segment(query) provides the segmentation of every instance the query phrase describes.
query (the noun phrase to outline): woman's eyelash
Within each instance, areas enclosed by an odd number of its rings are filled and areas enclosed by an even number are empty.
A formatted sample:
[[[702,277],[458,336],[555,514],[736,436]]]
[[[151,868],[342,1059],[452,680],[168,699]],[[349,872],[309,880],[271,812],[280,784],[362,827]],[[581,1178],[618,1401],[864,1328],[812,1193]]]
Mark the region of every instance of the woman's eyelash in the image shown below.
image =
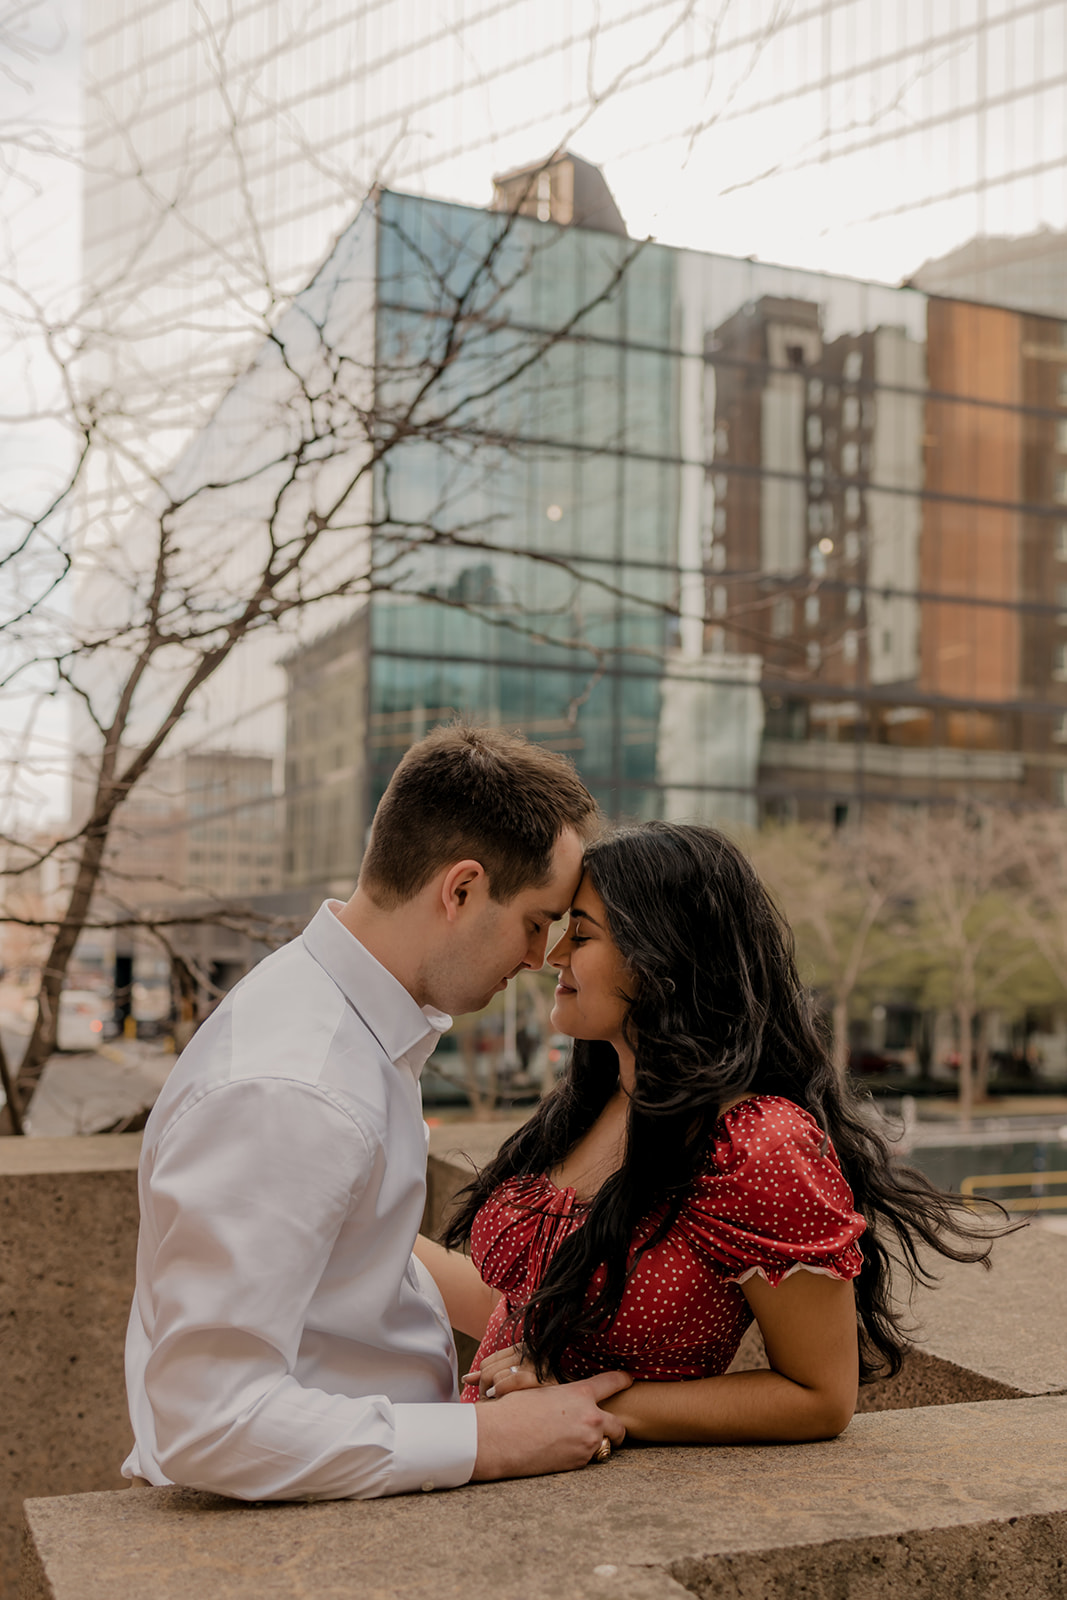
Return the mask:
[[[572,934],[570,941],[573,946],[583,944],[587,942],[587,936],[583,936],[578,934]]]

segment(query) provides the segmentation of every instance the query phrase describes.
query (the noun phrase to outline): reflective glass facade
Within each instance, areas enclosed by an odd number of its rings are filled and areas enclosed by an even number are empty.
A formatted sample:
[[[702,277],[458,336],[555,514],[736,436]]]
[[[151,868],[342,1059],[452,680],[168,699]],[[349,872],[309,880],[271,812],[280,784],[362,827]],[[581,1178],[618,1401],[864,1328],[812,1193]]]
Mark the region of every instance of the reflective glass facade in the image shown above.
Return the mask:
[[[453,0],[428,10],[422,0],[319,0],[309,9],[215,0],[85,0],[88,155],[86,242],[90,276],[101,293],[112,283],[116,261],[127,262],[142,296],[165,277],[174,293],[210,305],[218,275],[197,273],[212,240],[224,242],[236,287],[250,294],[261,277],[264,250],[274,274],[297,287],[372,181],[484,203],[491,175],[569,144],[603,168],[632,231],[690,246],[895,281],[970,240],[1067,228],[1067,14],[1061,0],[761,0],[730,6],[711,0]]]
[[[377,348],[380,406],[395,418],[456,335],[455,296],[463,296],[463,324],[435,434],[391,451],[376,483],[376,559],[383,585],[371,603],[368,747],[372,804],[402,752],[431,723],[458,711],[519,727],[572,755],[612,815],[705,816],[752,822],[765,815],[840,817],[866,804],[937,804],[968,796],[1003,803],[1064,803],[1067,772],[1067,325],[1058,321],[724,257],[707,256],[387,193],[379,198]]]
[[[519,727],[576,756],[613,810],[655,815],[660,678],[678,604],[679,358],[672,326],[677,304],[674,255],[600,233],[540,227],[520,219],[511,227],[491,280],[478,295],[489,327],[463,330],[459,371],[446,390],[444,409],[464,393],[485,394],[456,412],[457,435],[398,448],[380,472],[378,516],[396,519],[378,535],[381,562],[388,564],[412,527],[419,542],[393,592],[373,604],[371,746],[376,785],[381,786],[404,749],[428,723],[459,709]],[[500,216],[388,195],[380,203],[378,360],[382,387],[401,405],[407,369],[432,358],[453,332],[447,303],[508,227]],[[456,258],[446,291],[424,263],[442,267]],[[571,338],[553,337],[588,305]]]

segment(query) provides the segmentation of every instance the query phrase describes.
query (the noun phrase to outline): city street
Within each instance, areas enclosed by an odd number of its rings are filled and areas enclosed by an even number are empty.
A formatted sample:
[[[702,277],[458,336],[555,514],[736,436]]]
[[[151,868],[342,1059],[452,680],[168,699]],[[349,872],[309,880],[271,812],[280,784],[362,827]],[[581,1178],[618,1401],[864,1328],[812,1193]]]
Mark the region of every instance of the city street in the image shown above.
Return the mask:
[[[57,1053],[47,1064],[34,1101],[27,1131],[34,1137],[56,1137],[97,1132],[153,1103],[177,1058],[158,1043],[117,1039],[90,1053]],[[14,1069],[21,1060],[29,1032],[8,1014],[0,1022],[0,1036],[9,1064]]]
[[[26,1044],[27,1034],[20,1028],[14,1028],[6,1019],[0,1022],[0,1038],[7,1061],[13,1070],[19,1065]]]

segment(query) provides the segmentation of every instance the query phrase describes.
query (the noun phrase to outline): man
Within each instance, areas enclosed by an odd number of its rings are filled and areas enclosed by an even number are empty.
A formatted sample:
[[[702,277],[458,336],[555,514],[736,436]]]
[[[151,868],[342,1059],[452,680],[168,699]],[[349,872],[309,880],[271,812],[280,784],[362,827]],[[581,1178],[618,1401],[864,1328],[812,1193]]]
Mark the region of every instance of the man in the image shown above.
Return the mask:
[[[629,1383],[623,1373],[524,1392],[476,1406],[455,1405],[457,1365],[444,1303],[429,1274],[411,1254],[424,1204],[427,1131],[421,1117],[419,1073],[454,1012],[479,1009],[518,972],[543,965],[550,923],[566,912],[579,879],[583,839],[595,823],[595,804],[564,758],[494,729],[438,728],[404,757],[379,807],[356,891],[347,903],[326,902],[299,938],[257,965],[205,1022],[175,1068],[146,1127],[141,1166],[137,1283],[127,1339],[127,1381],[135,1444],[123,1472],[156,1485],[175,1482],[244,1499],[369,1497],[578,1467],[624,1430],[596,1404]]]

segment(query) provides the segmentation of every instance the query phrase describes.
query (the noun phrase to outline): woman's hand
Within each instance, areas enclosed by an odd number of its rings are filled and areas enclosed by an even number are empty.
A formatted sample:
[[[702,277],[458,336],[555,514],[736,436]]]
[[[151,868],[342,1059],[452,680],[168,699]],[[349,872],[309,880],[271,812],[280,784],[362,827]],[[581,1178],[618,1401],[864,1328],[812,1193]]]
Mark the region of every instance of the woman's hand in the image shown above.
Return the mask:
[[[466,1373],[461,1380],[464,1384],[477,1382],[479,1386],[479,1400],[498,1398],[521,1389],[553,1385],[556,1380],[550,1378],[541,1383],[532,1362],[523,1356],[522,1347],[512,1346],[500,1351],[495,1352],[484,1359],[478,1372]]]

